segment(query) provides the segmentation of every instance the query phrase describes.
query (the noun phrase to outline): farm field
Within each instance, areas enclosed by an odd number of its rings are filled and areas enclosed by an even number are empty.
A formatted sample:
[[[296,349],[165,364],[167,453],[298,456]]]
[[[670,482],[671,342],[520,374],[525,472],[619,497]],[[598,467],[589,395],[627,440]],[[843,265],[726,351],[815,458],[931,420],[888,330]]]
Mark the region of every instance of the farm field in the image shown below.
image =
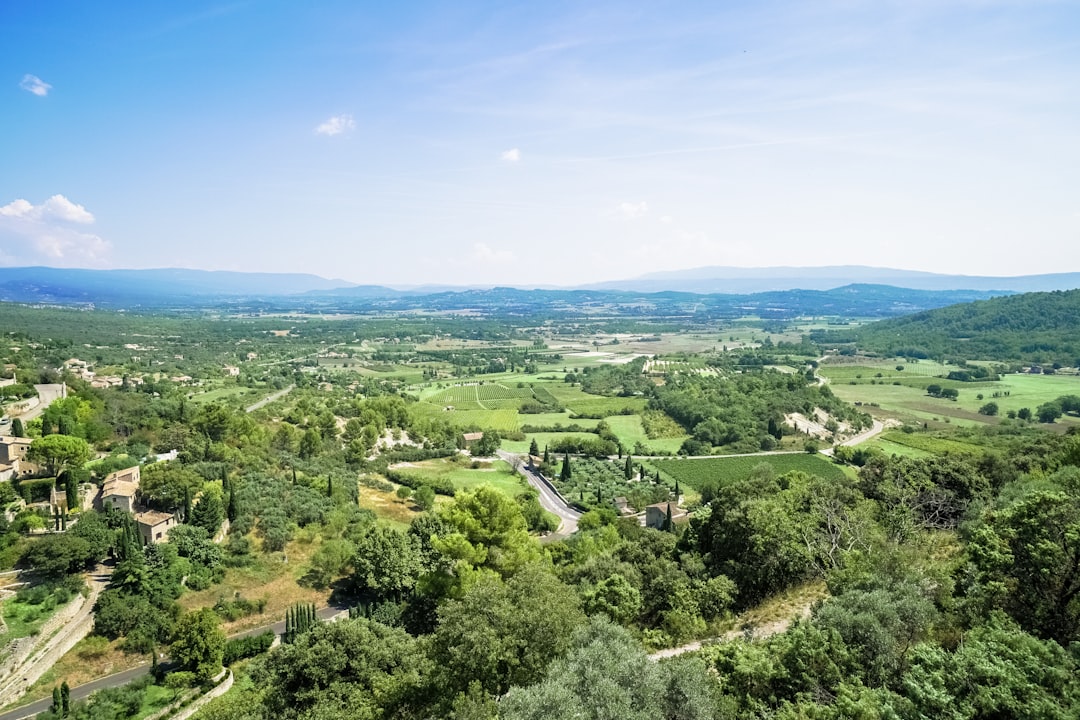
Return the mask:
[[[557,440],[568,437],[586,440],[595,439],[596,435],[583,432],[553,432],[549,433],[527,433],[525,440],[502,440],[501,448],[510,452],[519,453],[527,453],[531,442],[534,438],[542,454],[544,447],[554,444]]]
[[[471,490],[482,485],[488,485],[511,497],[518,496],[527,486],[525,480],[508,463],[501,461],[460,463],[462,462],[443,458],[415,463],[404,463],[393,468],[404,473],[431,479],[445,479],[450,481],[456,490]],[[478,467],[470,467],[474,463]]]
[[[882,441],[927,455],[938,455],[946,453],[958,453],[981,454],[984,450],[979,446],[957,440],[945,438],[940,438],[921,433],[906,433],[899,431],[885,432],[881,437]]]
[[[905,385],[859,383],[855,385],[834,382],[829,386],[837,396],[848,402],[878,405],[882,411],[903,420],[921,423],[947,420],[953,424],[963,426],[997,424],[1008,412],[1027,407],[1033,411],[1040,405],[1064,395],[1080,395],[1080,380],[1077,376],[1008,374],[993,382],[966,383],[929,378],[918,378],[916,387]],[[931,383],[958,389],[960,395],[956,401],[930,397],[925,392],[925,386]],[[978,414],[980,406],[991,401],[1000,406],[997,418]],[[1058,426],[1065,427],[1080,424],[1080,419],[1066,416],[1058,420]]]
[[[649,439],[642,425],[642,420],[640,415],[620,415],[606,418],[605,420],[611,429],[626,448],[633,448],[638,441],[650,449],[650,453],[660,454],[673,453],[678,451],[685,439],[690,436],[684,435],[668,438]]]
[[[793,471],[799,471],[829,479],[842,479],[846,476],[842,468],[821,455],[801,453],[693,459],[649,460],[646,465],[660,470],[662,474],[686,486],[697,489],[705,482],[715,479],[724,483],[741,480],[749,476],[755,467],[763,463],[771,465],[778,475]]]
[[[660,483],[655,483],[652,472],[647,472],[645,478],[626,480],[623,462],[591,458],[572,458],[571,463],[571,477],[565,481],[559,478],[561,459],[555,458],[554,467],[548,475],[552,483],[568,501],[589,509],[597,507],[612,507],[612,499],[619,496],[627,497],[631,506],[641,510],[647,505],[668,499],[675,483],[661,478]],[[599,490],[599,503],[597,495]]]

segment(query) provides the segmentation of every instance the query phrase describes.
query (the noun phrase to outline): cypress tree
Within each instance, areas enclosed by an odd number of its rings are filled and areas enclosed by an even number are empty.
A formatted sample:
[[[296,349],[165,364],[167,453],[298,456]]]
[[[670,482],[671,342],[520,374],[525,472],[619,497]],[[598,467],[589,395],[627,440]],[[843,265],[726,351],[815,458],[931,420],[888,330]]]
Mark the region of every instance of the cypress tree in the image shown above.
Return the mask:
[[[680,488],[678,479],[676,478],[675,482],[674,491],[676,496],[676,500],[679,497],[680,493]]]
[[[530,457],[533,457],[539,455],[538,445],[535,438],[533,438],[530,443],[529,452]]]
[[[626,456],[624,467],[624,475],[626,480],[630,480],[633,475],[633,461],[632,456],[628,453]]]
[[[62,707],[60,688],[58,686],[54,686],[52,693],[52,702],[50,706],[50,711],[55,715],[60,715]]]
[[[671,506],[670,501],[666,508],[666,514],[663,525],[662,529],[669,532],[673,530],[673,524]]]
[[[69,510],[77,509],[78,503],[78,484],[72,473],[68,473],[65,487],[65,491],[67,508]]]
[[[230,523],[235,522],[237,515],[237,510],[235,489],[230,483],[226,511],[226,515]]]
[[[562,481],[566,481],[570,480],[572,476],[572,472],[569,455],[566,452],[560,473],[560,478]]]
[[[597,495],[597,503],[598,505],[602,504],[601,487],[598,485],[596,493]]]
[[[23,421],[19,418],[15,418],[12,422],[11,427],[12,435],[15,437],[25,437],[25,431]]]
[[[545,465],[550,464],[551,460],[549,449],[547,445],[545,446],[543,457],[543,462]]]
[[[67,513],[65,512],[60,514],[60,522],[62,531],[67,531]]]
[[[191,524],[192,516],[192,500],[190,488],[186,488],[185,487],[182,512],[183,510],[183,522]]]
[[[70,689],[66,680],[62,682],[60,690],[61,700],[61,711],[63,716],[67,717],[70,711]]]
[[[332,476],[328,475],[327,486],[327,497],[333,497],[333,483]]]

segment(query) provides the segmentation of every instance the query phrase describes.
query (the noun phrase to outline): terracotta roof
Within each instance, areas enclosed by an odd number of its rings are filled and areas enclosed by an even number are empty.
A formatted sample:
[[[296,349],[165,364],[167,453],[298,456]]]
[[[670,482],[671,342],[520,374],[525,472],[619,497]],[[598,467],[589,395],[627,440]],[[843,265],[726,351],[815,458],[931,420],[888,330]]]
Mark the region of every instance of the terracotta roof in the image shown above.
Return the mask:
[[[483,432],[475,432],[471,433],[465,433],[463,436],[464,440],[468,441],[472,441],[479,440],[483,438],[484,434]]]
[[[136,522],[146,526],[153,527],[174,519],[174,514],[156,511],[145,511],[135,515]]]

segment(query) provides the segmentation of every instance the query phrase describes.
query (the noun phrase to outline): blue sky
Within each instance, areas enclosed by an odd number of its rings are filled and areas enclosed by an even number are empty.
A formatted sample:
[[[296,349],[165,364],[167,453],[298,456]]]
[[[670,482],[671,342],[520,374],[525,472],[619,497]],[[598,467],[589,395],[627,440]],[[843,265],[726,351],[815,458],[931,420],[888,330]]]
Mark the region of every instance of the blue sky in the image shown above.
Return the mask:
[[[0,265],[168,267],[314,273],[369,284],[573,284],[704,265],[750,266],[864,264],[955,273],[1005,275],[1080,270],[1080,7],[1076,2],[922,0],[818,2],[368,2],[102,3],[5,0],[0,15]]]

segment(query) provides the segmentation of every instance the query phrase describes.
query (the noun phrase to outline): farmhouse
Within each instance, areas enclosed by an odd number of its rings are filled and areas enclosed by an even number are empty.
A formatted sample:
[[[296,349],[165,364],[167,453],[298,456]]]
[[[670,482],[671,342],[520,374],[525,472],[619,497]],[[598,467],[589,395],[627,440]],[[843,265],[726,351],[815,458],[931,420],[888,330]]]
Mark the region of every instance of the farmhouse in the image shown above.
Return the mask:
[[[140,468],[136,466],[109,474],[106,478],[102,490],[102,506],[110,506],[128,512],[132,512],[135,506],[135,499],[140,483]]]
[[[31,439],[27,438],[4,436],[0,436],[0,464],[13,465],[25,457],[30,447]]]
[[[135,514],[135,519],[144,545],[163,542],[167,541],[169,532],[177,523],[176,517],[172,514],[156,511],[146,511]]]
[[[462,437],[464,441],[465,447],[467,449],[471,448],[473,444],[481,440],[484,436],[484,432],[471,432],[469,433],[464,433]]]
[[[680,507],[676,504],[669,501],[650,505],[645,508],[645,523],[646,527],[658,529],[663,529],[669,513],[670,513],[672,523],[686,522],[689,518],[689,514],[686,509]]]

